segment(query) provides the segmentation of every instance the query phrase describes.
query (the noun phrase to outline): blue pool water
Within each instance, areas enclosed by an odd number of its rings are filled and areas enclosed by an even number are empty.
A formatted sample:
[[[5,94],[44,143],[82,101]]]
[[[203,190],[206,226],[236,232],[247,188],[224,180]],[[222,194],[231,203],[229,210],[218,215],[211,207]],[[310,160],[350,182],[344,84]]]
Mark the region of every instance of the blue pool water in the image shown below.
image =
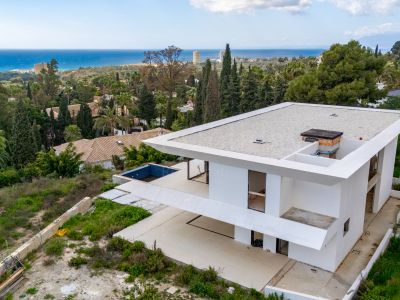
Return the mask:
[[[138,180],[146,181],[148,182],[162,177],[170,174],[177,171],[176,169],[170,168],[165,166],[153,164],[148,164],[125,172],[121,174],[123,176]]]
[[[143,62],[145,50],[55,50],[0,50],[0,71],[32,69],[34,64],[42,62],[47,62],[54,58],[58,61],[60,70],[67,70],[78,69],[81,67],[93,67],[117,65],[140,63]],[[318,56],[326,49],[232,49],[232,57],[254,58],[291,57],[308,56]],[[219,49],[204,49],[199,51],[203,61],[207,58],[216,59],[219,55]],[[181,58],[184,61],[192,61],[192,54],[193,50],[187,49],[182,51]]]

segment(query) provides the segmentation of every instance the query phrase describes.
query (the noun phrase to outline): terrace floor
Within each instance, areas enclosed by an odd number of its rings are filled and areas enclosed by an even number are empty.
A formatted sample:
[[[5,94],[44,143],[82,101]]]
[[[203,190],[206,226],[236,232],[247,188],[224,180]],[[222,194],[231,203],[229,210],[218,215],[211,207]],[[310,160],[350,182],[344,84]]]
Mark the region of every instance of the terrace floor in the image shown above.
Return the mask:
[[[339,267],[335,274],[288,258],[280,254],[274,254],[267,251],[242,244],[233,240],[233,225],[194,214],[170,207],[164,208],[138,223],[131,226],[115,234],[127,240],[143,240],[150,249],[155,246],[162,249],[166,256],[178,261],[203,269],[213,266],[218,272],[220,277],[237,283],[243,286],[260,290],[269,285],[298,292],[331,299],[341,299],[359,273],[366,265],[388,228],[393,227],[396,214],[399,212],[400,200],[391,197],[378,214],[366,224],[366,231]]]
[[[243,286],[261,290],[289,260],[286,256],[275,254],[237,242],[233,240],[233,225],[203,217],[177,209],[169,207],[123,230],[115,235],[128,240],[141,240],[149,247],[157,246],[162,249],[165,255],[173,259],[187,264],[191,264],[198,268],[203,269],[213,266],[222,278],[235,282]]]

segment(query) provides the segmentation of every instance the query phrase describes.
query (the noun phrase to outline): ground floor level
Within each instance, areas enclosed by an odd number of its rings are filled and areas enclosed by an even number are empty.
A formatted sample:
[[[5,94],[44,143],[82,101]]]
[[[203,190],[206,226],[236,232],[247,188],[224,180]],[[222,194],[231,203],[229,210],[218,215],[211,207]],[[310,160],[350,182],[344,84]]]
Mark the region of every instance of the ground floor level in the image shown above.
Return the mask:
[[[202,269],[211,266],[216,269],[221,277],[247,287],[261,290],[268,285],[331,299],[341,299],[345,294],[358,274],[366,265],[388,228],[393,227],[395,219],[400,206],[400,200],[391,197],[378,214],[370,215],[365,223],[365,232],[338,268],[334,273],[326,271],[308,264],[302,263],[289,258],[285,255],[284,244],[281,253],[273,253],[262,248],[241,243],[234,240],[235,230],[233,225],[170,207],[163,208],[155,213],[150,217],[115,234],[130,241],[137,240],[143,240],[149,248],[157,247],[162,249],[167,256],[177,261],[192,265]],[[258,240],[253,234],[252,241]]]

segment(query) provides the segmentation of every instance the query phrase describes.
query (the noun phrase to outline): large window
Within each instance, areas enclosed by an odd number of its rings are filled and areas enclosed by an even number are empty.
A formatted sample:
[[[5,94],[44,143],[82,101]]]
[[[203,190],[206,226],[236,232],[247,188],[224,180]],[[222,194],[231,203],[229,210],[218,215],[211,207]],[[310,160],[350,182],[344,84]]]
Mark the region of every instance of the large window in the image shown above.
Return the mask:
[[[266,174],[264,173],[249,170],[248,175],[248,208],[262,212],[265,212],[265,207],[266,199],[265,195],[266,191]]]
[[[208,161],[204,161],[196,159],[187,159],[187,179],[190,180],[196,181],[208,184],[209,182],[209,165]]]

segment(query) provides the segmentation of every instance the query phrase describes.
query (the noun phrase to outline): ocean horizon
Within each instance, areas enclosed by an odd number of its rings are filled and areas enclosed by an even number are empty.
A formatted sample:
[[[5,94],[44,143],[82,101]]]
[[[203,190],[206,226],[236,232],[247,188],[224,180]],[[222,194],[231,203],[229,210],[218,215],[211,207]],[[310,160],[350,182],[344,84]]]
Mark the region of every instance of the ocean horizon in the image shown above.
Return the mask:
[[[35,63],[47,62],[54,58],[58,61],[60,70],[72,70],[82,68],[94,67],[111,66],[142,63],[144,58],[144,52],[154,49],[126,49],[122,50],[100,49],[42,49],[0,49],[0,72],[16,70],[32,70]],[[290,58],[304,56],[304,57],[313,56],[318,56],[327,49],[321,48],[291,48],[283,49],[231,49],[232,57],[245,58],[265,58],[288,57]],[[199,50],[203,62],[206,58],[217,59],[219,56],[220,49],[186,49],[182,51],[181,59],[185,61],[192,61],[192,51]]]

